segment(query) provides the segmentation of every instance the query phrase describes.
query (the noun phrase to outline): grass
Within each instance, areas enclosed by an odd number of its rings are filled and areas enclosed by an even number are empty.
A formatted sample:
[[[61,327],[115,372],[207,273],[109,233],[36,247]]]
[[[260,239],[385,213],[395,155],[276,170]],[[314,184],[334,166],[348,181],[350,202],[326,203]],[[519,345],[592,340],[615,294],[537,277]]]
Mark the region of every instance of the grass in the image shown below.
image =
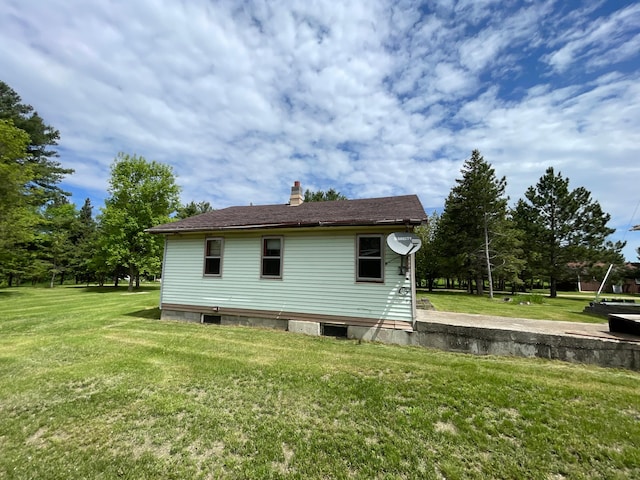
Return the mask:
[[[557,298],[552,298],[539,292],[528,294],[518,294],[514,295],[496,294],[492,300],[485,296],[478,296],[459,291],[438,290],[432,292],[422,291],[418,292],[418,298],[427,298],[437,310],[463,313],[467,313],[548,320],[596,323],[605,323],[608,318],[584,312],[584,308],[594,299],[595,293],[560,293]],[[628,295],[616,295],[615,297],[634,298]],[[511,300],[505,302],[505,297]],[[605,296],[610,299],[612,295]]]
[[[209,326],[159,320],[157,288],[146,288],[135,294],[112,288],[0,289],[0,478],[24,479],[267,478],[448,478],[570,479],[591,478],[640,478],[640,373],[531,359],[479,357],[414,348],[305,336],[253,328]]]

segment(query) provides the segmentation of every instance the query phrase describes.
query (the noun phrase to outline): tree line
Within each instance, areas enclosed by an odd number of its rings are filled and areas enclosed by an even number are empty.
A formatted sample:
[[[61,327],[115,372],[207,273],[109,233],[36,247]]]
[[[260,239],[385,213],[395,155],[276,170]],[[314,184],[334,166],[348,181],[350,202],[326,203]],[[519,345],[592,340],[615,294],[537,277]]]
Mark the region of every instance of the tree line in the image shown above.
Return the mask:
[[[505,195],[506,177],[498,178],[493,168],[476,149],[463,165],[460,176],[446,199],[443,212],[430,215],[428,223],[417,230],[423,241],[423,247],[417,254],[416,262],[417,278],[425,281],[431,290],[435,281],[444,277],[450,287],[456,282],[481,296],[487,286],[491,298],[496,287],[516,289],[531,288],[538,282],[549,282],[551,297],[557,296],[559,282],[575,280],[578,275],[601,278],[609,264],[617,265],[617,277],[638,275],[631,271],[626,271],[622,252],[625,242],[611,242],[606,238],[615,231],[607,226],[610,217],[584,187],[570,189],[568,180],[550,166],[535,185],[529,187],[512,209],[508,205],[509,198]]]
[[[208,202],[179,204],[180,189],[170,166],[147,160],[138,155],[118,154],[112,164],[107,200],[96,216],[89,198],[79,210],[69,199],[70,194],[58,186],[64,177],[73,173],[72,169],[64,168],[57,159],[56,147],[60,132],[46,123],[30,105],[24,104],[18,94],[5,83],[0,81],[0,216],[0,277],[3,283],[10,286],[25,282],[53,284],[73,277],[77,283],[114,281],[117,286],[118,278],[129,277],[129,289],[139,283],[141,275],[159,275],[163,248],[162,239],[145,233],[144,229],[176,218],[183,218],[212,209]]]
[[[30,105],[24,104],[18,94],[5,83],[0,81],[0,215],[0,282],[10,286],[28,282],[33,284],[47,282],[50,286],[72,279],[77,283],[112,282],[117,286],[120,278],[129,278],[129,289],[139,285],[141,276],[158,276],[161,271],[163,239],[156,235],[149,235],[143,230],[156,225],[214,210],[208,202],[192,202],[182,205],[178,202],[180,190],[171,167],[139,156],[119,153],[112,163],[107,198],[96,216],[88,197],[80,209],[69,201],[70,194],[58,187],[63,178],[73,173],[72,169],[61,167],[55,147],[60,137],[59,131],[46,123]],[[346,199],[338,192],[332,189],[325,192],[305,191],[305,201],[321,201]]]
[[[118,283],[119,278],[128,277],[130,289],[140,282],[140,277],[160,275],[164,239],[143,232],[149,227],[213,210],[208,202],[179,204],[180,190],[171,167],[136,155],[119,153],[112,163],[107,199],[96,215],[88,198],[79,210],[58,184],[74,171],[60,165],[55,147],[60,136],[59,132],[48,124],[5,83],[0,81],[0,250],[0,282],[11,286],[26,282],[55,284],[72,278],[77,282]],[[543,278],[550,282],[552,297],[556,294],[558,283],[570,275],[610,263],[622,264],[621,244],[605,240],[614,230],[606,226],[610,218],[584,188],[569,190],[569,181],[552,168],[510,209],[505,195],[506,179],[496,177],[494,170],[475,149],[462,168],[461,175],[447,197],[443,214],[432,213],[427,224],[418,228],[424,247],[417,253],[417,278],[425,280],[430,288],[439,277],[465,285],[471,291],[482,294],[487,283],[490,296],[495,288],[521,288]],[[305,191],[305,201],[345,200],[345,196],[331,188],[327,191]]]

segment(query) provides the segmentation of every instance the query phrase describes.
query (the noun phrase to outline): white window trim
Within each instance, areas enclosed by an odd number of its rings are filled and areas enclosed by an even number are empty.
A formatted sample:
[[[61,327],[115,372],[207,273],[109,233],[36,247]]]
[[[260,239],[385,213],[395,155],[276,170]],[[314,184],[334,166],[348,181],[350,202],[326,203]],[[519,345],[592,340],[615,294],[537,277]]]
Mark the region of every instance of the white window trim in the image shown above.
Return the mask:
[[[224,248],[224,237],[206,237],[204,244],[204,251],[203,272],[203,276],[216,278],[222,277],[223,268]],[[208,258],[220,258],[220,271],[218,274],[210,273],[206,273],[206,263]],[[220,252],[220,256],[207,256],[207,250],[208,242],[212,240],[219,240],[221,243]]]
[[[385,279],[385,249],[384,234],[359,234],[356,236],[355,249],[355,274],[357,283],[384,283]],[[381,278],[360,277],[359,272],[359,262],[360,258],[359,254],[360,238],[367,238],[370,237],[375,237],[380,239],[380,257],[361,257],[364,259],[379,259],[381,264]]]
[[[284,236],[263,236],[261,238],[260,249],[261,247],[260,264],[260,278],[270,280],[278,280],[283,278],[283,269],[284,247]],[[279,275],[264,275],[263,268],[263,262],[265,258],[269,258],[273,259],[277,258],[280,260],[280,264]],[[279,257],[269,256],[267,257],[264,255],[265,251],[265,241],[270,239],[276,239],[280,240],[280,253]]]

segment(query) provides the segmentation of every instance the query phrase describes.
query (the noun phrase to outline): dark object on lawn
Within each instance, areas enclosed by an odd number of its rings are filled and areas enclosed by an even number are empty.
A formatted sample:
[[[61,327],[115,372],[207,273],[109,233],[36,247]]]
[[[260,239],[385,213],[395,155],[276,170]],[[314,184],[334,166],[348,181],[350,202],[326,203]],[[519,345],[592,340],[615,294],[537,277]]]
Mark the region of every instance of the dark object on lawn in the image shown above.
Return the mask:
[[[610,332],[631,334],[640,336],[640,315],[628,314],[609,314],[608,319]]]
[[[640,314],[640,304],[635,302],[633,299],[603,299],[602,301],[596,302],[590,302],[589,305],[584,308],[584,312],[605,316],[612,314]]]

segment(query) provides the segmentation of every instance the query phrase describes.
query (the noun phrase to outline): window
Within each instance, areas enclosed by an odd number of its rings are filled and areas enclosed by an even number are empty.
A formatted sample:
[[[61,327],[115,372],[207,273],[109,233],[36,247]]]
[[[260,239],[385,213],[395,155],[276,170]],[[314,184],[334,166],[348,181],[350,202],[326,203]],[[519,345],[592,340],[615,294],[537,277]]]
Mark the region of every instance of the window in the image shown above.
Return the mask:
[[[262,240],[261,276],[265,278],[282,278],[282,251],[283,241],[282,237],[264,237]]]
[[[383,244],[381,235],[359,235],[357,238],[357,281],[362,281],[383,282]]]
[[[207,238],[205,247],[204,276],[221,276],[223,243],[223,238]]]
[[[202,314],[201,319],[201,323],[208,324],[213,324],[220,325],[221,323],[221,315],[214,315]]]

